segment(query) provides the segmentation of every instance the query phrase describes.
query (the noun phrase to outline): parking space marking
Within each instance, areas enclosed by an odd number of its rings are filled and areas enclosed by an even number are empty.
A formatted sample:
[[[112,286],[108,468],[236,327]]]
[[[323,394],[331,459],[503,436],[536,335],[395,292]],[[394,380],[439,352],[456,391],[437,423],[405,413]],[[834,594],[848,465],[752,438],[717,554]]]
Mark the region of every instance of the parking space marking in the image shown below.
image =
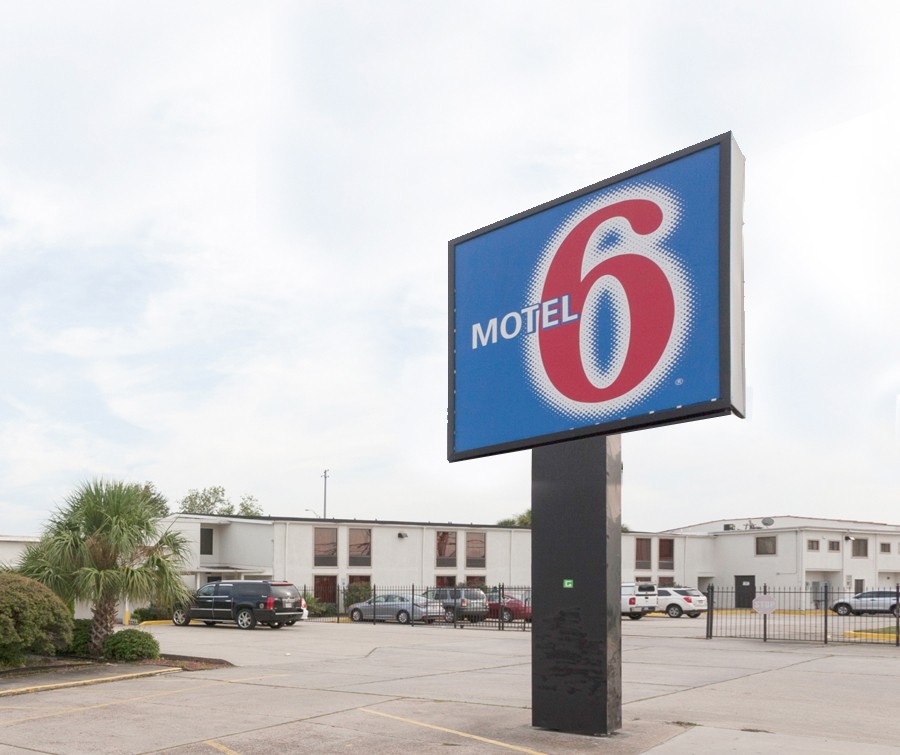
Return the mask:
[[[155,676],[181,671],[181,668],[165,668],[157,670],[137,672],[132,674],[124,674],[108,677],[85,679],[45,685],[39,685],[23,688],[16,688],[0,691],[0,697],[18,695],[51,690],[91,685],[115,681],[132,679]]]
[[[0,722],[0,727],[69,714],[82,712],[138,702],[149,699],[168,695],[181,694],[187,691],[192,691],[223,683],[216,680],[203,684],[198,684],[193,686],[167,690],[159,692],[87,706],[67,707],[62,709]]]
[[[532,755],[546,755],[545,753],[472,734],[402,717],[397,716],[368,708],[360,708],[361,711],[417,726],[444,732],[490,744],[507,749]]]
[[[213,748],[228,755],[241,755],[236,751],[232,750],[226,746],[220,743],[213,740],[207,740],[203,743]]]

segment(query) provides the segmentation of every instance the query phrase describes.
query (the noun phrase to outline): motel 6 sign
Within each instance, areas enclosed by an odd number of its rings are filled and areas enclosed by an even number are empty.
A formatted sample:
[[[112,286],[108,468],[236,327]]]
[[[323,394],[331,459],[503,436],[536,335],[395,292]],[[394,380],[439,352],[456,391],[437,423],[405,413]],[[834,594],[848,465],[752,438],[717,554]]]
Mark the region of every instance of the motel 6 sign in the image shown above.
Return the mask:
[[[450,283],[448,459],[455,461],[585,437],[744,411],[742,242],[743,158],[730,132],[449,242]]]

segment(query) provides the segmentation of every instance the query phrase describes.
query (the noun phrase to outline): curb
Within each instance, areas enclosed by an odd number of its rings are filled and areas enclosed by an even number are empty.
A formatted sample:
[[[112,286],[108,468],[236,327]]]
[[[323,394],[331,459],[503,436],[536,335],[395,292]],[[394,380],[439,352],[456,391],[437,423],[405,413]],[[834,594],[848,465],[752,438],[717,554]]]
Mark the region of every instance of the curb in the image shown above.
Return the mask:
[[[0,698],[23,694],[97,684],[158,675],[183,671],[178,667],[166,667],[153,669],[143,672],[136,672],[111,676],[61,682],[50,684],[16,688],[0,691]]]

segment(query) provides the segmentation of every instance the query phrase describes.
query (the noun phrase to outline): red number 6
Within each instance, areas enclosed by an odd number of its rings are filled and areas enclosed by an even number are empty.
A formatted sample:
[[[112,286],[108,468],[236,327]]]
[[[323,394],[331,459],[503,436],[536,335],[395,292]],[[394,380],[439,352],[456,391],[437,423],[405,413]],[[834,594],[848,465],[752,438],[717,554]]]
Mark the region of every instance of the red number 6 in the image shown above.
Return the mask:
[[[541,360],[549,380],[562,395],[573,401],[595,403],[616,399],[634,389],[651,374],[663,355],[672,333],[675,317],[674,294],[665,273],[656,262],[643,255],[627,252],[606,258],[582,277],[583,260],[589,240],[602,223],[617,217],[625,218],[636,234],[647,235],[658,229],[663,222],[663,212],[655,202],[645,199],[628,199],[599,209],[580,221],[562,241],[549,267],[541,296],[542,302],[569,294],[571,312],[581,315],[577,324],[539,330],[539,343]],[[619,372],[606,387],[596,387],[584,369],[581,341],[585,302],[593,286],[603,277],[615,278],[624,291],[630,316],[630,336]]]

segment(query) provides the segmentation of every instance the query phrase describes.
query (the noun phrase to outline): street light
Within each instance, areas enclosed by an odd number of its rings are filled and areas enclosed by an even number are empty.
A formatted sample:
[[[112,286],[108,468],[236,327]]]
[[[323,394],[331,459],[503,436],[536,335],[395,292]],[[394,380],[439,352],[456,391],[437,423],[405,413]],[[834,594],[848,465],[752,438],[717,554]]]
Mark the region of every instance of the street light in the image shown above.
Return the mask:
[[[314,514],[317,518],[323,518],[319,516],[318,512],[308,508],[304,510]]]

